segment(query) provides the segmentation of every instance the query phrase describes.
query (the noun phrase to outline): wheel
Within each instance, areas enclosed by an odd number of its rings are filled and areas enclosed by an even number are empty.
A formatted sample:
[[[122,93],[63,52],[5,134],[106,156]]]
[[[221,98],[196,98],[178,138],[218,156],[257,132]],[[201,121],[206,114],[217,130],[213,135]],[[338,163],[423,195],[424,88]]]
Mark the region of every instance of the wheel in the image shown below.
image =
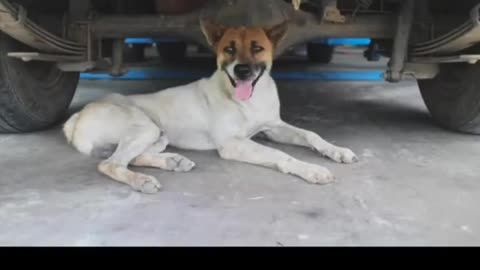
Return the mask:
[[[308,43],[307,46],[307,51],[308,59],[312,62],[326,64],[330,63],[333,57],[334,51],[334,47],[326,44],[314,43]]]
[[[480,64],[473,65],[467,64],[447,64],[441,66],[439,74],[433,79],[419,81],[420,90],[424,101],[434,120],[441,126],[457,131],[473,134],[480,134]]]
[[[187,44],[184,42],[157,42],[157,49],[158,53],[162,59],[163,60],[167,62],[175,62],[183,60],[185,57],[187,48]]]
[[[66,112],[72,99],[78,83],[79,77],[79,72],[63,72],[57,68],[55,63],[34,61],[26,62],[6,56],[8,52],[17,51],[32,51],[32,49],[4,34],[0,34],[0,132],[4,133],[9,132],[15,133],[36,131],[50,127],[62,119]]]
[[[381,56],[378,51],[379,51],[379,45],[375,43],[372,43],[364,53],[364,57],[370,62],[378,62],[381,58]]]
[[[138,45],[135,45],[131,46],[125,45],[124,48],[124,52],[123,57],[125,62],[139,62],[143,60],[144,60],[145,56],[144,49],[145,51],[145,46],[142,44]]]

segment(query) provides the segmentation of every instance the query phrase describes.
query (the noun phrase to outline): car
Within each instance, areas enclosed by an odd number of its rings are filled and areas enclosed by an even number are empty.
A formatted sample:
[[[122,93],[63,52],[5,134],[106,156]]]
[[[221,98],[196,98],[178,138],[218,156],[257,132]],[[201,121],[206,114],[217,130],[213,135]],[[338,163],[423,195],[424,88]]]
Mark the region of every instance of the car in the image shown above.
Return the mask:
[[[105,72],[113,76],[121,76],[132,66],[129,55],[124,40],[130,38],[175,39],[176,43],[164,43],[157,50],[171,62],[183,56],[187,42],[208,48],[200,28],[200,20],[207,19],[226,25],[272,25],[287,21],[289,33],[276,50],[276,56],[281,55],[294,46],[306,43],[309,57],[312,61],[327,63],[331,60],[332,46],[327,43],[317,41],[335,38],[367,38],[371,41],[364,57],[373,62],[380,55],[390,59],[383,76],[387,82],[396,83],[411,75],[417,79],[423,99],[434,120],[440,125],[452,130],[473,134],[480,134],[480,46],[480,0],[449,1],[445,0],[204,0],[0,0],[0,132],[7,133],[31,132],[52,127],[64,119],[78,84],[80,72]]]

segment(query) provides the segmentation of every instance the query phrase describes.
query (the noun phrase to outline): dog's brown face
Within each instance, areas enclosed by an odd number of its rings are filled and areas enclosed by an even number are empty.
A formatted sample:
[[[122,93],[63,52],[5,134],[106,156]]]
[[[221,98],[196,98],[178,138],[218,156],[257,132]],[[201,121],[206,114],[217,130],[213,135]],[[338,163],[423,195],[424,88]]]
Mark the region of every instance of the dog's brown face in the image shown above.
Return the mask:
[[[207,21],[202,21],[202,30],[206,37],[208,42],[215,52],[217,59],[217,68],[225,74],[234,92],[234,96],[239,100],[248,100],[252,95],[256,84],[260,78],[264,75],[265,71],[269,72],[273,61],[274,51],[281,39],[285,36],[288,24],[284,23],[268,28],[263,28],[259,27],[251,28],[242,27],[234,28],[229,28]]]

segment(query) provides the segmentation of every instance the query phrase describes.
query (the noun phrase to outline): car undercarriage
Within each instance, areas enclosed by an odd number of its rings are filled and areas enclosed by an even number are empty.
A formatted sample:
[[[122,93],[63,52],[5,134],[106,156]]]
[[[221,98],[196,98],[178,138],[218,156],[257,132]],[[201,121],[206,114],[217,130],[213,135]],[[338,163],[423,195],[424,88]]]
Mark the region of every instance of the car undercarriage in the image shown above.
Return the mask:
[[[288,21],[288,33],[277,49],[275,55],[280,56],[290,48],[316,39],[335,38],[368,38],[373,41],[367,51],[380,54],[390,59],[384,73],[385,81],[398,82],[408,75],[427,82],[423,86],[429,89],[442,72],[442,66],[468,66],[473,69],[480,57],[477,51],[477,45],[480,40],[480,0],[457,1],[439,0],[276,0],[199,0],[195,1],[181,0],[87,0],[83,1],[67,0],[38,1],[32,0],[0,0],[0,28],[5,43],[14,45],[4,46],[2,52],[6,63],[14,60],[22,62],[26,69],[34,69],[38,66],[54,70],[59,74],[67,73],[71,78],[80,72],[105,72],[114,76],[120,76],[128,70],[131,63],[124,56],[124,39],[129,38],[170,38],[196,44],[208,49],[200,28],[200,20],[207,19],[229,26],[268,26]],[[3,131],[29,131],[48,126],[60,118],[51,116],[41,123],[18,128],[4,117]],[[472,111],[462,121],[470,123],[473,117],[475,123],[480,121],[474,105]],[[475,133],[480,132],[480,128],[462,128],[455,124],[445,125],[458,130]],[[69,97],[75,90],[70,88],[69,93],[62,99],[64,103],[52,115],[61,111],[68,105]],[[432,90],[421,90],[427,105],[432,112],[436,106],[428,106],[431,94]],[[12,113],[15,109],[10,107],[8,117],[14,119]],[[445,124],[445,116],[438,116],[440,122]],[[9,75],[4,74],[5,81]]]

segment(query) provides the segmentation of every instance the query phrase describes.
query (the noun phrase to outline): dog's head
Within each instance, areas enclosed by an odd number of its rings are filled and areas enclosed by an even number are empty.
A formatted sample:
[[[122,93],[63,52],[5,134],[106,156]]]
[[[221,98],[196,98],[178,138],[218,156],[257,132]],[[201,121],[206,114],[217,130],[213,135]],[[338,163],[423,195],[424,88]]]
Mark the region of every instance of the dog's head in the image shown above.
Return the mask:
[[[248,28],[244,27],[230,28],[208,21],[203,20],[201,23],[202,30],[208,42],[215,52],[217,60],[217,68],[224,76],[229,89],[231,89],[236,99],[241,100],[248,100],[252,95],[256,84],[261,77],[271,69],[274,55],[274,50],[285,35],[287,30],[287,23],[285,22],[279,24],[272,27],[265,28],[259,27]]]

